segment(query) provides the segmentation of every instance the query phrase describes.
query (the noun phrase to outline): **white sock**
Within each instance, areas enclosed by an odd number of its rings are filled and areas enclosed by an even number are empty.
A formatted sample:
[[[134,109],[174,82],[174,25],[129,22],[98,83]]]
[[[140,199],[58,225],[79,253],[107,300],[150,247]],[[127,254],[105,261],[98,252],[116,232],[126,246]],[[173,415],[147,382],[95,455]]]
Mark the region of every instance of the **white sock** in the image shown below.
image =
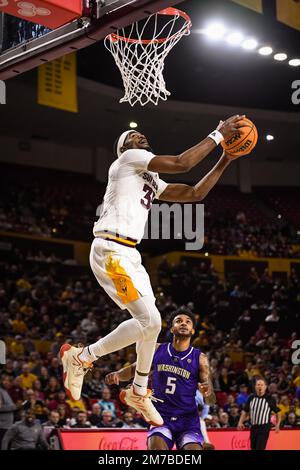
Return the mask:
[[[147,392],[148,378],[148,376],[142,376],[135,372],[135,375],[133,383],[134,387],[134,390],[136,394],[144,396]]]
[[[93,362],[97,360],[97,358],[94,354],[90,349],[90,346],[88,346],[84,348],[82,352],[79,356],[79,360],[80,359],[85,362]]]
[[[82,360],[88,362],[94,362],[99,358],[106,355],[124,348],[125,347],[137,342],[143,338],[143,334],[141,325],[138,321],[134,319],[130,319],[122,323],[113,331],[103,338],[85,348],[79,357]]]

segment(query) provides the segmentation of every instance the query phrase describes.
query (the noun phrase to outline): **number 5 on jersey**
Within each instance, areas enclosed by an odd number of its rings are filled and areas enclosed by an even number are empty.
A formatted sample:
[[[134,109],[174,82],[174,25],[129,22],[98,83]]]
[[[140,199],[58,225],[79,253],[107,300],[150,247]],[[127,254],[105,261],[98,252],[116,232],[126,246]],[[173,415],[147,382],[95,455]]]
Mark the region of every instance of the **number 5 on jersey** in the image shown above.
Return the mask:
[[[176,382],[177,378],[172,377],[168,377],[167,382],[167,386],[165,390],[165,393],[168,394],[174,394],[176,389]]]

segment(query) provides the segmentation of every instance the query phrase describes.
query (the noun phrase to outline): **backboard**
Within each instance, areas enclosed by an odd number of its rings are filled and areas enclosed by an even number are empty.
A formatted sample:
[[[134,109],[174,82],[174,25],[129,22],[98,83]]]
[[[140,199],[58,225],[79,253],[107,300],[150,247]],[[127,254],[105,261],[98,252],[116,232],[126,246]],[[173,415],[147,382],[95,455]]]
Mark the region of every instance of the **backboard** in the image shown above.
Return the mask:
[[[127,26],[163,9],[180,3],[184,0],[82,0],[82,17],[57,29],[51,30],[44,26],[14,17],[0,12],[0,80],[5,80],[66,54],[89,46],[102,39],[119,28]]]

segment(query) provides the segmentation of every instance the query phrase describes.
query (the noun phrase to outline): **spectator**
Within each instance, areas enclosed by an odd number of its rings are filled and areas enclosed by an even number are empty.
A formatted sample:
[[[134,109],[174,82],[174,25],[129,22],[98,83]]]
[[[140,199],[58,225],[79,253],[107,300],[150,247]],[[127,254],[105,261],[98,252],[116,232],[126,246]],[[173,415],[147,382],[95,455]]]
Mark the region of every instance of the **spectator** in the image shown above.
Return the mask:
[[[87,381],[84,384],[83,393],[84,397],[85,395],[90,398],[96,398],[100,396],[102,394],[104,386],[104,382],[101,378],[101,372],[98,368],[94,370],[93,375],[91,380]]]
[[[15,370],[14,369],[14,365],[12,360],[8,358],[5,366],[4,366],[2,370],[2,374],[9,377],[14,379],[16,376]]]
[[[300,428],[300,423],[295,413],[291,412],[286,416],[286,418],[283,422],[282,428],[284,429],[299,428]]]
[[[50,443],[51,441],[51,436],[53,436],[53,430],[59,429],[60,427],[60,414],[56,411],[51,411],[48,416],[48,421],[47,421],[42,425],[44,436],[47,442]],[[57,446],[58,450],[60,448],[58,443],[57,442]]]
[[[45,399],[45,394],[42,390],[42,384],[40,380],[38,379],[34,382],[33,386],[33,390],[35,394],[36,398],[42,401]]]
[[[92,426],[99,427],[101,426],[102,417],[101,412],[101,408],[99,404],[98,403],[94,403],[92,406],[92,412],[89,417],[89,420]]]
[[[7,391],[9,387],[10,383],[9,377],[3,376],[0,387],[0,448],[3,437],[6,432],[12,425],[14,421],[14,412],[17,408]]]
[[[19,313],[17,313],[15,318],[16,319],[12,320],[12,328],[14,333],[22,334],[27,332],[28,328],[26,324],[22,318],[22,315]]]
[[[239,408],[237,405],[233,405],[229,410],[229,423],[230,427],[236,428],[238,424],[239,420]]]
[[[61,375],[61,366],[57,357],[53,357],[51,360],[51,364],[48,368],[48,371],[51,377],[55,377],[56,379],[60,379]]]
[[[51,377],[50,378],[48,384],[45,389],[45,395],[46,399],[51,400],[55,399],[57,396],[57,395],[61,388],[61,386],[59,383],[57,378],[53,376]]]
[[[228,374],[228,370],[226,367],[222,367],[221,372],[219,378],[219,382],[221,391],[225,392],[229,392],[231,391],[232,383],[232,379],[230,375]]]
[[[66,403],[66,394],[64,390],[59,390],[55,398],[49,401],[48,402],[47,406],[50,411],[55,410],[57,409],[59,405],[63,405],[66,409],[66,412],[68,416],[70,416],[70,412],[71,410],[69,404]]]
[[[59,428],[60,414],[55,410],[53,410],[49,412],[48,417],[48,422],[47,420],[44,424],[43,422],[43,427],[46,427]]]
[[[217,415],[215,414],[213,415],[208,415],[207,419],[205,421],[207,425],[208,428],[216,429],[221,428],[219,421],[219,419]]]
[[[55,336],[56,339],[54,343],[52,343],[51,350],[55,357],[58,355],[61,347],[64,344],[65,340],[65,339],[62,333],[61,332],[57,332]],[[56,366],[57,368],[56,364],[52,364],[52,368],[54,368],[55,369],[50,371],[51,375],[54,375],[58,377],[59,376],[55,373]],[[58,363],[58,367],[59,369],[59,365]]]
[[[31,373],[29,368],[28,364],[24,364],[22,368],[22,374],[20,375],[21,383],[21,388],[24,389],[32,389],[34,383],[37,379],[37,376]]]
[[[248,324],[251,320],[251,316],[249,310],[246,309],[240,317],[239,316],[238,322],[242,324],[244,323]]]
[[[98,328],[97,323],[95,319],[94,314],[93,312],[89,312],[87,316],[87,318],[83,319],[81,323],[81,327],[84,333],[88,335],[91,334],[95,334],[98,332]]]
[[[108,387],[104,387],[102,393],[102,399],[98,402],[103,412],[105,410],[111,411],[112,415],[112,418],[115,419],[117,414],[117,409],[115,401],[111,399],[111,392],[109,388]]]
[[[224,411],[228,413],[230,408],[235,404],[235,399],[233,395],[227,395],[226,403],[225,403],[223,407]]]
[[[270,315],[267,316],[265,320],[267,322],[279,322],[280,318],[278,314],[277,309],[273,309]]]
[[[221,412],[223,413],[220,413],[219,423],[221,428],[228,428],[230,427],[229,422],[229,415],[225,412]]]
[[[284,395],[285,396],[282,396],[279,405],[278,403],[278,407],[280,410],[281,416],[281,420],[284,420],[289,412],[290,412],[290,402],[288,396]]]
[[[255,334],[256,345],[258,345],[259,342],[265,339],[268,335],[267,331],[266,330],[264,325],[262,324],[261,324]]]
[[[35,414],[30,410],[25,411],[25,418],[21,421],[17,422],[11,426],[5,434],[3,438],[2,445],[2,450],[32,450],[41,449],[45,450],[48,449],[48,445],[43,434],[42,428],[40,424],[35,420]]]
[[[57,411],[59,414],[60,419],[59,420],[59,427],[63,427],[67,425],[67,419],[68,419],[70,415],[67,414],[67,406],[62,404],[61,404],[57,406]]]
[[[44,365],[42,368],[41,366],[41,370],[39,378],[40,382],[41,381],[43,389],[47,386],[49,379],[49,374],[48,370]]]
[[[30,409],[38,420],[41,422],[43,422],[47,419],[47,415],[48,411],[43,401],[38,399],[37,400],[36,393],[31,389],[29,389],[25,391],[25,400],[23,404],[24,409],[26,410]]]
[[[21,388],[22,380],[20,375],[13,380],[13,383],[11,387],[7,390],[14,403],[20,403],[23,401],[24,395],[24,391],[22,387]]]
[[[142,427],[141,425],[135,422],[134,423],[134,419],[132,413],[128,412],[125,412],[123,415],[123,420],[122,429],[141,429]]]
[[[9,349],[14,358],[18,358],[19,356],[23,356],[25,352],[25,350],[24,346],[22,342],[22,336],[20,335],[16,335],[9,347]]]
[[[66,400],[66,404],[68,405],[72,412],[78,410],[82,410],[80,411],[87,412],[86,407],[82,398],[79,400],[72,400],[70,399]]]
[[[87,420],[87,416],[86,412],[80,411],[77,414],[76,418],[76,422],[70,427],[75,428],[89,428],[91,427],[91,423],[88,421]]]
[[[102,417],[101,426],[98,427],[114,428],[119,427],[123,424],[118,420],[113,418],[113,415],[111,411],[107,410],[103,410],[102,413]]]
[[[293,408],[295,413],[297,417],[297,419],[300,418],[300,400],[297,398],[296,397],[293,401]]]
[[[277,389],[277,393],[280,395],[284,395],[288,393],[290,387],[289,386],[289,382],[286,378],[285,374],[284,373],[280,371],[278,374]]]
[[[239,407],[243,407],[243,405],[247,402],[249,395],[248,393],[248,389],[247,385],[243,384],[240,387],[240,392],[236,398],[236,403]]]

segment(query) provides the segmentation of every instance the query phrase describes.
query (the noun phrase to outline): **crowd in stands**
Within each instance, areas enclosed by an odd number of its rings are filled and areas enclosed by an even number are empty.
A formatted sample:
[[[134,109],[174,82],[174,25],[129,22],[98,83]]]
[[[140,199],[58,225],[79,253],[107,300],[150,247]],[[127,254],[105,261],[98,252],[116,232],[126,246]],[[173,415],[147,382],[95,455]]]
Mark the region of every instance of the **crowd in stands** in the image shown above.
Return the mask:
[[[97,361],[94,371],[86,377],[81,400],[75,402],[66,397],[62,386],[61,369],[57,355],[61,345],[67,341],[86,344],[108,333],[128,317],[128,313],[118,309],[96,283],[89,270],[61,272],[55,263],[48,262],[46,266],[33,260],[24,262],[19,253],[19,262],[0,263],[0,332],[7,345],[7,362],[1,369],[0,403],[6,403],[9,413],[0,413],[0,431],[4,448],[8,446],[16,426],[26,427],[24,423],[34,419],[44,432],[38,432],[41,448],[48,447],[52,429],[64,426],[72,428],[115,427],[134,429],[147,427],[135,410],[124,407],[118,400],[119,389],[115,386],[108,388],[104,381],[105,375],[135,361],[135,351],[131,348],[114,353]],[[267,270],[259,274],[253,266],[244,280],[221,280],[209,260],[191,266],[185,259],[178,265],[170,265],[165,258],[158,268],[156,294],[158,307],[162,315],[163,325],[160,341],[171,341],[168,320],[171,312],[180,305],[187,305],[195,312],[197,321],[193,344],[209,355],[217,404],[211,408],[206,422],[209,428],[236,427],[243,406],[252,388],[253,378],[258,375],[265,377],[269,384],[269,389],[282,412],[282,428],[300,427],[300,366],[291,364],[292,344],[299,337],[295,326],[299,325],[300,279],[294,270],[286,281],[270,276]]]
[[[71,175],[61,172],[53,172],[54,185],[49,182],[49,170],[44,173],[40,170],[35,176],[31,168],[24,168],[21,181],[16,179],[16,173],[11,167],[6,168],[7,179],[0,189],[0,231],[24,233],[35,236],[91,241],[92,237],[92,226],[97,217],[97,208],[102,202],[106,185],[98,183],[90,177],[79,175]],[[290,197],[285,189],[276,189],[276,197],[270,197],[274,194],[270,191],[256,190],[250,194],[242,194],[236,188],[218,186],[205,198],[205,243],[204,250],[211,254],[295,258],[300,256],[300,252],[295,245],[299,244],[299,205],[294,195],[293,212],[290,208]],[[30,177],[24,178],[23,173],[31,171]]]
[[[7,346],[7,361],[0,369],[0,438],[3,448],[8,448],[13,440],[15,446],[22,449],[22,442],[16,442],[16,434],[24,435],[29,441],[28,428],[35,432],[34,447],[47,448],[52,445],[52,432],[58,428],[106,428],[141,429],[147,427],[141,416],[118,401],[119,387],[105,385],[105,375],[135,361],[135,348],[127,348],[100,359],[86,377],[81,400],[74,402],[66,396],[62,383],[61,367],[57,356],[62,343],[87,344],[108,333],[130,316],[126,311],[120,311],[97,284],[90,270],[77,264],[72,257],[44,251],[32,243],[32,249],[12,248],[0,263],[0,339],[4,339]],[[183,257],[178,265],[170,264],[166,257],[157,268],[155,293],[164,324],[159,341],[171,341],[168,319],[177,306],[186,305],[197,315],[193,345],[209,355],[217,404],[210,408],[206,423],[208,428],[236,428],[242,408],[252,390],[254,376],[263,376],[269,384],[269,390],[281,411],[283,429],[300,428],[300,366],[291,362],[293,344],[299,337],[300,275],[293,267],[288,279],[254,263],[244,274],[226,269],[226,281],[218,275],[208,256],[205,261]],[[205,201],[205,250],[209,254],[289,258],[299,256],[293,245],[297,242],[298,232],[287,222],[298,223],[297,210],[291,211],[287,206],[291,196],[288,191],[277,192],[276,198],[271,190],[265,193],[261,190],[250,195],[242,195],[236,190],[217,187]],[[101,201],[105,188],[99,184],[73,175],[67,180],[57,176],[56,185],[48,184],[49,177],[16,181],[12,171],[0,189],[0,231],[22,233],[42,237],[91,240],[96,207]]]

